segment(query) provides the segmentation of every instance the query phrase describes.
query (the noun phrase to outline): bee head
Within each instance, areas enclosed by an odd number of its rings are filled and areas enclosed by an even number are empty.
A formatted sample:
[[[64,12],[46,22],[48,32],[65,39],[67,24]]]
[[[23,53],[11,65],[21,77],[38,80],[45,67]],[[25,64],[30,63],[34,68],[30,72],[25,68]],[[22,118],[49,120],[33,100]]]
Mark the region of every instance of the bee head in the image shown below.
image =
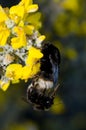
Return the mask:
[[[40,98],[39,104],[34,104],[33,108],[36,110],[43,110],[44,111],[49,110],[49,109],[53,104],[53,100],[55,99],[47,97],[45,97],[44,95],[41,97]]]
[[[50,108],[53,103],[54,98],[47,96],[45,96],[43,102],[45,109],[46,109]]]

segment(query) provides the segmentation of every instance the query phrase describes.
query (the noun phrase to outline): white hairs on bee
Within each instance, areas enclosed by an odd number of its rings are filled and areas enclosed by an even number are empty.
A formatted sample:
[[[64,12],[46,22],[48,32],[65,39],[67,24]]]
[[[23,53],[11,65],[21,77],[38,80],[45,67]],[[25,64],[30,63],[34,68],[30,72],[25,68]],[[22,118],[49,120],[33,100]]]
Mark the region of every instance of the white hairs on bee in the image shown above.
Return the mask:
[[[53,87],[53,82],[48,80],[49,81],[39,78],[38,83],[41,89],[46,89],[44,88],[49,89]]]
[[[30,87],[34,87],[36,86],[38,90],[39,89],[49,89],[53,88],[54,85],[53,82],[48,80],[48,81],[41,78],[39,78],[37,82],[35,82],[34,86],[32,85],[34,84],[30,84],[29,87],[30,89]]]

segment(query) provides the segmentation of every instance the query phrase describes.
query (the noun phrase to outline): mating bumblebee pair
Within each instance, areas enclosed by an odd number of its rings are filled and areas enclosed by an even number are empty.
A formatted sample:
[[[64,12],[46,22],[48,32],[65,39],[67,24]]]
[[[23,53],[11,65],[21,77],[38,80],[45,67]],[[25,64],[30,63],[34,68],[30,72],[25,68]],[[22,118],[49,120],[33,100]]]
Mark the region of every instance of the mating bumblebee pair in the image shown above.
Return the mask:
[[[43,44],[41,51],[43,54],[43,56],[40,61],[41,64],[40,71],[32,80],[31,84],[28,86],[27,91],[27,95],[26,100],[27,102],[32,104],[34,109],[39,110],[48,110],[54,103],[55,93],[56,95],[57,90],[59,85],[58,84],[59,66],[60,62],[60,53],[58,49],[59,48],[57,48],[50,43],[47,43]]]

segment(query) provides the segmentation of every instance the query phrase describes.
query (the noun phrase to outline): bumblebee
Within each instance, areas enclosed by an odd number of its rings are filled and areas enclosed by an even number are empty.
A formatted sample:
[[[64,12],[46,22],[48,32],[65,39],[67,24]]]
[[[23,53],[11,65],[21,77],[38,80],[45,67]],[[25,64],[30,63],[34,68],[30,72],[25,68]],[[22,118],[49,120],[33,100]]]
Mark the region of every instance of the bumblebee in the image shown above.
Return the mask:
[[[50,43],[45,43],[42,47],[41,53],[42,51],[43,55],[43,56],[40,61],[41,65],[40,69],[40,73],[35,76],[32,80],[31,84],[28,86],[27,91],[27,96],[26,101],[31,104],[32,104],[33,108],[36,110],[48,110],[54,103],[55,93],[56,95],[57,90],[59,85],[58,84],[59,66],[60,62],[60,54],[59,50],[55,46]]]

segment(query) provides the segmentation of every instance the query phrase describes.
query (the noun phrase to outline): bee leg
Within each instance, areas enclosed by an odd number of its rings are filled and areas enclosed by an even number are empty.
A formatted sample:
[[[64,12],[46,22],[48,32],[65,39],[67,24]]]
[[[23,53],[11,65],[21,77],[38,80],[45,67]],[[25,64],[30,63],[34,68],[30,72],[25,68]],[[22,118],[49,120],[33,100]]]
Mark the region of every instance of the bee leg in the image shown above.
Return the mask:
[[[46,88],[43,90],[43,94],[47,93],[46,92]]]
[[[53,97],[55,97],[55,95],[59,86],[61,85],[59,83],[54,89],[54,90],[50,96]]]
[[[32,81],[32,85],[34,86],[34,81]]]

